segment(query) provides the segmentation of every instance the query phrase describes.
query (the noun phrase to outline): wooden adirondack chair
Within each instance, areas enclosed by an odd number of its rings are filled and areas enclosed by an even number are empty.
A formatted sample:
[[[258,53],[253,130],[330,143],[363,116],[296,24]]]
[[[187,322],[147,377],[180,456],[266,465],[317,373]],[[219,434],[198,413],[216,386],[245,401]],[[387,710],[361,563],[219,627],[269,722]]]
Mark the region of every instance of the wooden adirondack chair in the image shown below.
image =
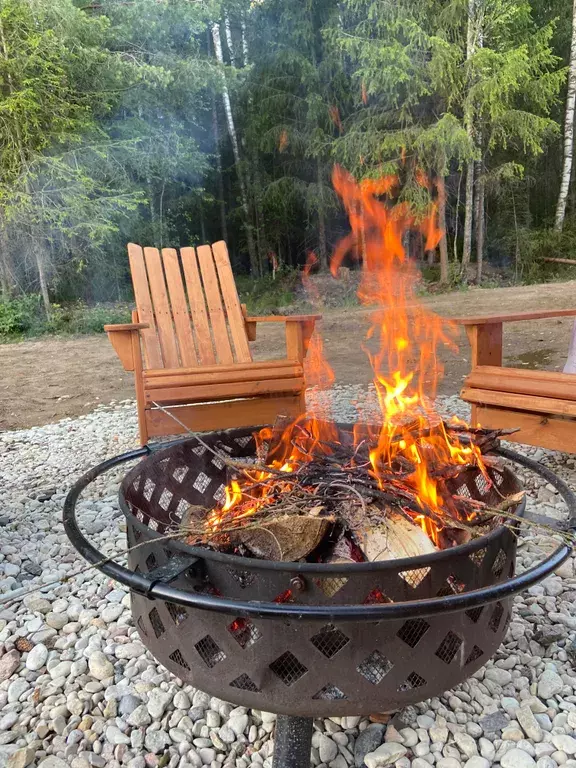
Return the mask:
[[[177,434],[189,430],[198,431],[271,423],[280,414],[295,416],[305,411],[305,388],[303,364],[309,341],[319,315],[248,317],[239,300],[225,242],[218,242],[211,245],[173,249],[143,248],[131,242],[128,251],[137,309],[132,314],[132,324],[106,325],[105,330],[125,369],[134,372],[141,444],[145,445],[150,437]],[[263,362],[253,362],[249,344],[256,336],[256,325],[260,322],[285,322],[287,356],[283,359]],[[174,413],[183,426],[171,417]]]
[[[533,311],[497,316],[461,318],[455,321],[465,327],[470,343],[472,355],[472,370],[465,380],[460,397],[472,405],[472,423],[491,428],[521,428],[507,439],[518,442],[556,450],[576,452],[576,376],[571,373],[510,368],[502,366],[503,323],[571,316],[576,316],[576,309]]]

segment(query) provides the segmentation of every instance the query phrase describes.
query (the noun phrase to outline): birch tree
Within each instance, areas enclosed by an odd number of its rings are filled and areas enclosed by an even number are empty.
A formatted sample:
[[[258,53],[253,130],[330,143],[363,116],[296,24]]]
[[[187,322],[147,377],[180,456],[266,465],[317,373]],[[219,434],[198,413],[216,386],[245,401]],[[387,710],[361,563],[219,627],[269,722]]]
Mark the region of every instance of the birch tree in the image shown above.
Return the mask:
[[[212,37],[216,59],[222,68],[221,80],[222,96],[228,132],[233,152],[240,192],[246,238],[249,255],[251,271],[254,276],[259,276],[261,271],[251,225],[248,195],[241,159],[238,138],[231,103],[230,95],[224,69],[224,62],[219,23],[213,23],[212,28]]]
[[[563,160],[558,199],[557,203],[554,227],[555,231],[562,231],[564,223],[572,169],[574,145],[574,122],[576,106],[576,0],[574,0],[572,12],[572,28],[566,106],[564,127]]]

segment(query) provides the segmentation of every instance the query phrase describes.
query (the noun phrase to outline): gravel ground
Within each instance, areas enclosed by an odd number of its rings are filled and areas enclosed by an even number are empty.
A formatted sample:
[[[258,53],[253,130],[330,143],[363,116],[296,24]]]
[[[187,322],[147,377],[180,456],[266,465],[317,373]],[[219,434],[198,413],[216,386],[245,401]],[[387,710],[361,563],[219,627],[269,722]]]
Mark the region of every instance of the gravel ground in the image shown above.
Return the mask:
[[[134,404],[126,401],[73,420],[0,435],[0,599],[37,586],[38,590],[0,610],[0,767],[23,768],[153,767],[271,768],[275,715],[233,706],[180,683],[146,652],[131,621],[129,595],[96,571],[77,574],[82,565],[63,532],[60,517],[65,494],[72,481],[93,464],[137,445]],[[576,767],[576,609],[576,581],[571,560],[553,576],[515,600],[514,614],[505,642],[493,660],[458,688],[399,713],[388,727],[355,716],[316,721],[311,764],[331,768],[397,766],[401,768],[485,768]],[[80,505],[80,521],[102,551],[109,552],[124,545],[123,521],[116,500],[118,479],[123,471],[100,480]],[[323,401],[341,421],[354,419],[355,403],[370,411],[374,394],[360,388],[338,387]],[[538,512],[561,518],[562,504],[551,486],[527,477],[531,505],[538,501]],[[576,462],[571,456],[527,448],[526,453],[538,459],[576,487]],[[518,553],[520,567],[530,567],[553,543],[531,530],[524,535]],[[439,404],[444,411],[466,417],[468,409],[456,398],[446,398]]]

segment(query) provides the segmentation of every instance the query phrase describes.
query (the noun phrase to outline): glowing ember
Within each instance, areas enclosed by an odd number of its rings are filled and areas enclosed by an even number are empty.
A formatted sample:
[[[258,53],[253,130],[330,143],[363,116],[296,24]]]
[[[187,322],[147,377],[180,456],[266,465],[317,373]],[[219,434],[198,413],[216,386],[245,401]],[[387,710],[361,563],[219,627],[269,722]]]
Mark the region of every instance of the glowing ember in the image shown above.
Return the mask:
[[[443,371],[437,352],[440,345],[455,348],[455,326],[431,312],[416,297],[419,272],[407,256],[404,243],[414,230],[425,238],[425,250],[435,249],[441,237],[433,205],[426,216],[418,220],[407,203],[394,201],[398,180],[392,176],[359,182],[338,166],[333,173],[333,184],[348,214],[352,231],[336,247],[330,267],[336,278],[345,258],[361,261],[362,276],[358,295],[363,304],[375,306],[366,337],[365,349],[372,367],[382,421],[376,426],[358,422],[347,458],[337,457],[335,446],[340,446],[338,429],[322,412],[319,391],[331,386],[335,377],[324,357],[319,333],[312,337],[307,357],[306,378],[311,391],[309,411],[280,430],[262,429],[256,440],[267,449],[266,466],[249,471],[228,483],[224,505],[211,511],[206,522],[207,532],[212,534],[248,519],[264,506],[272,504],[293,488],[293,477],[298,468],[318,459],[351,472],[361,465],[379,490],[407,489],[413,494],[410,503],[400,503],[402,513],[420,526],[434,543],[439,544],[445,515],[454,516],[454,501],[446,483],[446,468],[475,467],[491,482],[480,450],[461,421],[455,420],[446,425],[434,410],[432,403]],[[316,258],[311,253],[304,274],[305,285]],[[475,513],[460,514],[460,520],[471,520]],[[422,176],[419,183],[429,184]]]

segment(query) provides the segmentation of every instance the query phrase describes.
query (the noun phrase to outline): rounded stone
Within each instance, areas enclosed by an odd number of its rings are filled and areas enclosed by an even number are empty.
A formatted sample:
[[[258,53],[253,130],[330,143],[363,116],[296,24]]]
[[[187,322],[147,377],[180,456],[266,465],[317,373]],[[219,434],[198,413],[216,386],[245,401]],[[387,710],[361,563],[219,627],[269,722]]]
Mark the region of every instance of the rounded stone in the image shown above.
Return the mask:
[[[501,758],[500,763],[503,768],[533,768],[536,764],[534,759],[526,752],[517,748],[513,748],[505,753]]]
[[[48,649],[44,644],[40,643],[32,648],[29,652],[25,664],[26,668],[32,671],[38,671],[45,665],[48,657]]]
[[[90,656],[88,660],[88,668],[90,673],[95,679],[100,681],[112,677],[114,673],[114,668],[112,664],[103,652],[99,651],[95,651]]]

